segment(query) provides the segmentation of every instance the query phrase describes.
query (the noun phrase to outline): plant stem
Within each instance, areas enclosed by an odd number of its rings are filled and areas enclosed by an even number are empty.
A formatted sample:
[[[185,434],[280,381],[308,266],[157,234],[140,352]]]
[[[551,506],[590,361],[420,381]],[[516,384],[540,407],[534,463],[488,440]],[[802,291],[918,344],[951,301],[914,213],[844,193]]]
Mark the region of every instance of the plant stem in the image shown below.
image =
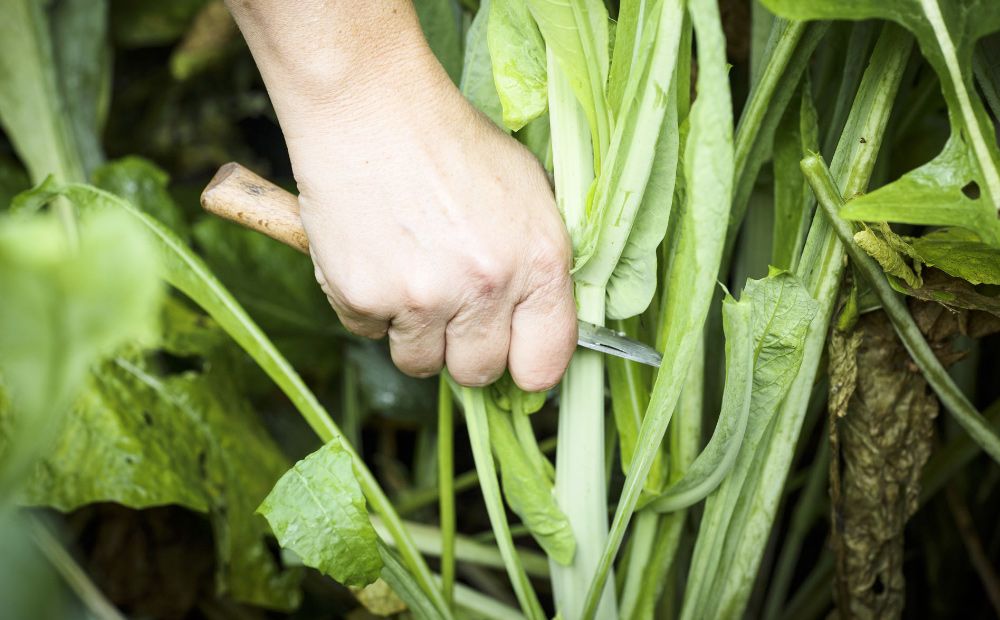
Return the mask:
[[[448,606],[452,608],[454,601],[456,520],[453,455],[454,449],[453,406],[452,393],[446,377],[443,373],[439,381],[438,420],[438,482],[440,491],[439,508],[439,516],[441,528],[441,559],[442,593]]]
[[[854,242],[852,227],[837,214],[844,202],[826,165],[819,155],[810,155],[802,161],[802,169],[820,204],[857,270],[871,285],[904,345],[943,405],[953,414],[958,422],[981,447],[996,461],[1000,462],[1000,435],[973,406],[947,373],[911,316],[905,304],[890,284],[880,266]]]
[[[463,405],[474,461],[480,476],[480,484],[490,521],[497,538],[497,543],[517,598],[524,613],[533,620],[544,620],[545,616],[537,597],[520,561],[510,533],[504,504],[499,485],[491,448],[484,389],[463,387],[461,391]]]
[[[608,533],[607,498],[604,465],[605,396],[603,359],[601,354],[586,350],[577,350],[562,383],[556,462],[555,497],[570,523],[577,545],[575,557],[570,567],[551,562],[552,581],[558,611],[565,620],[577,620],[583,611],[585,594],[600,560]],[[578,283],[575,289],[579,318],[597,324],[604,324],[605,294],[604,288]],[[598,618],[617,618],[612,578],[605,583],[597,613]]]
[[[27,522],[33,542],[93,616],[99,620],[126,620],[124,616],[109,602],[83,569],[60,543],[44,524],[34,518],[29,518]]]
[[[504,561],[498,549],[493,545],[480,542],[469,536],[457,534],[454,537],[454,561],[494,568],[504,568]],[[406,520],[405,524],[419,550],[425,555],[431,557],[439,557],[442,552],[443,531],[434,526]],[[548,578],[549,574],[548,560],[544,554],[525,548],[517,548],[517,554],[527,574],[534,577]],[[373,517],[372,524],[379,536],[391,547],[395,544],[381,519]]]

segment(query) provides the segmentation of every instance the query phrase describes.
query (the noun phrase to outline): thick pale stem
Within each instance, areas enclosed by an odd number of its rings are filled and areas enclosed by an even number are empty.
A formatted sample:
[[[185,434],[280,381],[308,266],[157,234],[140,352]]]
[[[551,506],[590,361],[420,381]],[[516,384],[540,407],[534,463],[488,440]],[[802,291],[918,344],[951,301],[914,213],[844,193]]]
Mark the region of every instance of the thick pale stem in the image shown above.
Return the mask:
[[[603,465],[605,412],[604,401],[604,366],[601,354],[585,350],[577,350],[562,383],[556,467],[555,497],[569,520],[577,545],[573,563],[567,567],[551,561],[553,586],[558,610],[564,620],[576,620],[582,613],[585,595],[601,557],[608,533],[606,479]],[[576,290],[579,318],[603,325],[605,289],[580,283]],[[613,588],[614,579],[608,579],[596,617],[612,619],[617,617]]]

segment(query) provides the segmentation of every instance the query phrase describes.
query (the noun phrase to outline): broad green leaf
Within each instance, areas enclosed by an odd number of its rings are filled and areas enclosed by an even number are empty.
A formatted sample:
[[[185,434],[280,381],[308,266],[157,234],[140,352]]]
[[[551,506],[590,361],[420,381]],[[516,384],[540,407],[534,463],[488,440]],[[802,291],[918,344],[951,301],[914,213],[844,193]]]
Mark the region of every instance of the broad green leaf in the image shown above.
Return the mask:
[[[939,217],[947,219],[946,225],[969,226],[972,221],[986,226],[982,231],[987,243],[1000,245],[1000,223],[996,216],[1000,206],[1000,159],[993,126],[975,89],[973,81],[972,61],[975,44],[983,36],[1000,29],[1000,14],[992,0],[764,0],[767,6],[780,15],[795,19],[888,19],[899,23],[915,34],[923,53],[940,77],[952,125],[952,137],[942,154],[930,163],[894,183],[860,199],[872,210],[877,210],[880,201],[896,206],[907,200],[912,205],[945,203],[952,210],[959,201],[957,194],[972,181],[978,184],[982,192],[981,204],[969,209],[967,215],[951,210]],[[992,213],[992,221],[984,221],[983,213]],[[874,220],[897,221],[887,217],[878,217]]]
[[[43,457],[27,483],[21,500],[28,505],[50,506],[66,512],[95,502],[113,502],[139,509],[173,503],[209,515],[215,536],[218,591],[236,600],[265,607],[288,610],[298,606],[300,571],[284,571],[266,548],[267,529],[254,514],[256,506],[287,467],[284,455],[268,435],[245,396],[245,387],[236,374],[237,349],[211,321],[172,301],[164,307],[162,350],[177,357],[202,360],[204,371],[165,375],[145,360],[154,359],[158,350],[121,350],[113,359],[93,371],[54,448]]]
[[[654,164],[661,131],[676,134],[676,114],[668,111],[671,106],[671,85],[677,60],[684,6],[680,0],[662,0],[645,20],[642,40],[635,42],[642,61],[633,63],[632,73],[626,83],[621,108],[617,113],[613,136],[595,188],[587,243],[576,257],[576,280],[604,288],[617,267],[634,229],[637,235],[618,279],[608,312],[612,318],[624,318],[641,312],[649,303],[654,282],[655,258],[650,252],[661,242],[669,216],[672,194],[653,195],[644,203],[646,189]],[[671,182],[676,170],[676,142],[663,142],[654,190],[665,189],[662,184]],[[643,228],[633,226],[644,205]],[[664,118],[670,119],[671,126],[664,128]]]
[[[492,20],[491,5],[490,0],[485,0],[481,5],[467,32],[463,67],[459,84],[461,92],[473,105],[501,128],[508,129],[504,123],[501,101],[494,80],[491,51],[488,46],[487,34]]]
[[[383,565],[376,542],[377,535],[369,519],[363,494],[354,473],[351,454],[344,450],[339,440],[334,439],[296,464],[277,483],[258,510],[268,521],[282,546],[295,552],[306,564],[348,586],[365,586],[378,578]]]
[[[1000,242],[1000,231],[995,209],[985,196],[979,196],[971,190],[982,189],[975,181],[973,162],[969,159],[969,152],[959,137],[952,135],[941,154],[930,162],[906,174],[895,182],[847,201],[841,216],[850,220],[883,221],[932,226],[959,226],[980,233],[987,242]]]
[[[711,585],[726,562],[727,531],[734,520],[738,502],[744,501],[743,487],[758,449],[770,426],[802,363],[804,343],[811,323],[820,308],[795,276],[782,272],[763,280],[749,281],[740,299],[752,305],[753,375],[749,417],[744,438],[731,473],[708,498],[694,552],[681,618],[716,617],[712,611],[716,594]]]
[[[71,123],[71,117],[62,97],[49,27],[43,4],[34,0],[4,0],[3,18],[0,22],[0,99],[0,124],[26,167],[33,182],[38,183],[52,173],[61,182],[84,180],[84,167]]]
[[[518,441],[511,419],[511,414],[502,410],[491,402],[487,400],[487,412],[490,440],[493,452],[499,465],[503,491],[509,506],[521,519],[538,543],[554,561],[567,566],[572,560],[575,550],[575,541],[567,518],[557,504],[552,493],[552,485],[543,472],[538,471]]]
[[[745,434],[751,406],[751,390],[753,386],[755,348],[753,338],[754,317],[752,312],[756,309],[748,296],[739,302],[728,296],[723,303],[723,321],[726,338],[726,381],[718,423],[710,441],[691,465],[683,477],[666,488],[663,493],[647,506],[658,512],[671,512],[684,509],[700,501],[714,491],[733,468]]]
[[[488,41],[493,75],[503,112],[503,123],[509,129],[517,131],[546,111],[548,103],[546,53],[543,39],[528,9],[527,0],[491,0],[488,4],[489,14]],[[480,9],[480,13],[488,6],[485,2]]]
[[[16,410],[37,413],[66,406],[83,379],[89,363],[133,337],[150,337],[161,286],[158,280],[158,262],[150,238],[125,217],[115,214],[100,214],[83,221],[78,247],[73,248],[61,225],[50,215],[0,220],[0,288],[4,293],[4,303],[0,307],[0,364]]]
[[[975,285],[982,284],[1000,285],[1000,249],[976,240],[969,239],[967,235],[955,235],[948,231],[932,233],[912,240],[913,247],[921,261],[955,277],[963,279]]]
[[[462,50],[458,16],[456,12],[455,3],[451,0],[414,0],[413,3],[425,36],[433,52],[454,82],[458,83],[462,73]]]
[[[189,236],[189,229],[183,213],[175,204],[167,189],[169,178],[167,173],[148,160],[135,156],[128,156],[105,164],[93,171],[91,180],[94,185],[126,200],[164,224],[183,239],[187,240]]]
[[[608,78],[609,64],[609,48],[608,13],[602,0],[525,0],[544,39],[547,49],[564,74],[572,91],[579,102],[590,126],[594,148],[595,167],[599,168],[602,157],[610,139],[610,117],[605,98],[605,87]]]
[[[666,282],[665,356],[656,378],[649,407],[643,419],[635,452],[616,511],[597,577],[591,585],[588,601],[595,603],[640,495],[646,477],[658,452],[699,341],[713,295],[722,252],[732,195],[734,169],[731,99],[728,80],[724,38],[716,4],[706,0],[692,0],[688,5],[696,35],[699,64],[697,84],[699,94],[690,111],[690,130],[682,158],[687,200],[680,215],[678,242]]]
[[[20,482],[22,471],[45,445],[52,441],[84,380],[89,365],[130,339],[151,336],[161,290],[156,253],[150,239],[130,219],[119,214],[102,214],[82,221],[76,248],[67,237],[61,224],[50,214],[0,220],[0,288],[5,296],[0,308],[0,373],[11,404],[9,419],[2,425],[11,438],[2,456],[0,492],[8,492],[10,484]]]
[[[126,201],[94,187],[81,184],[56,185],[40,188],[49,200],[62,195],[88,210],[125,211],[153,237],[161,257],[165,279],[201,306],[280,388],[319,437],[326,442],[344,437],[326,411],[293,368],[230,293],[211,272],[202,260],[170,230]],[[430,598],[441,613],[447,616],[447,608],[425,562],[416,549],[388,498],[362,459],[350,446],[345,444],[344,449],[352,456],[362,490],[375,511],[384,518],[404,560],[425,594]]]

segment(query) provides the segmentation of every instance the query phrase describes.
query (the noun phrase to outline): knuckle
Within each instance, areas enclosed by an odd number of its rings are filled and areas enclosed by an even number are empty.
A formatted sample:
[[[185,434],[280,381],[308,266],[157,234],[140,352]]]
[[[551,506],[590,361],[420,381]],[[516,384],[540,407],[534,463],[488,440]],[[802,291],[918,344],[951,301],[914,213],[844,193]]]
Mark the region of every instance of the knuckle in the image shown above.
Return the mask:
[[[433,376],[440,372],[443,364],[440,359],[437,359],[430,356],[415,354],[408,351],[398,351],[394,347],[391,351],[394,363],[400,371],[409,376],[417,378],[425,378]]]
[[[361,290],[349,287],[340,287],[332,296],[334,300],[348,312],[355,315],[362,316],[374,316],[378,314],[378,309],[379,305],[375,296]]]
[[[479,297],[491,298],[497,296],[501,291],[505,290],[513,278],[514,267],[511,261],[496,257],[483,256],[477,258],[471,272],[471,278],[470,289]]]
[[[486,367],[463,366],[449,367],[449,372],[457,383],[467,387],[483,387],[491,384],[497,380],[503,374],[503,369],[490,368]]]

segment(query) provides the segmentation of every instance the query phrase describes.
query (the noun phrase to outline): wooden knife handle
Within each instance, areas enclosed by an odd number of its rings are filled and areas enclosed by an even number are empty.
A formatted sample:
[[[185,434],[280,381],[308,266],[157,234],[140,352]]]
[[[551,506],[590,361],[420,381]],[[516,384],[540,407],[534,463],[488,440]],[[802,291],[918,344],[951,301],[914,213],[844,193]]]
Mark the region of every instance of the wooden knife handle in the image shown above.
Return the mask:
[[[309,243],[300,219],[297,197],[235,162],[230,162],[221,167],[201,194],[200,203],[206,211],[262,233],[303,253],[309,254]]]

